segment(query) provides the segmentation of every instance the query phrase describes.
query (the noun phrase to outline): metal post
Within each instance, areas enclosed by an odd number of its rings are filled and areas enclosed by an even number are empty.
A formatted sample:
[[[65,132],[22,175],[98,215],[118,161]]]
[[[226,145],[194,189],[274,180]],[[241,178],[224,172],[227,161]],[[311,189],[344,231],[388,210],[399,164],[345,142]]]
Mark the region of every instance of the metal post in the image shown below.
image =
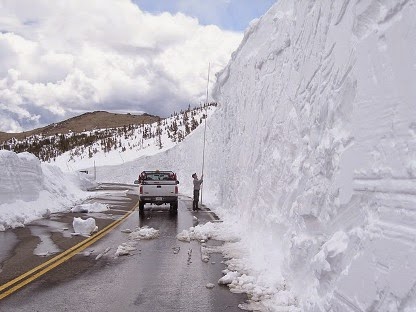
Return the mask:
[[[207,121],[206,123],[207,117],[207,106],[205,108],[205,121],[204,138],[203,153],[202,172],[201,176],[203,176],[204,172],[205,156],[206,135]],[[209,87],[210,75],[210,64],[209,62],[208,75],[207,83],[206,98],[206,105],[209,105],[208,104]],[[203,187],[201,184],[201,206],[203,203],[202,201],[203,197]]]

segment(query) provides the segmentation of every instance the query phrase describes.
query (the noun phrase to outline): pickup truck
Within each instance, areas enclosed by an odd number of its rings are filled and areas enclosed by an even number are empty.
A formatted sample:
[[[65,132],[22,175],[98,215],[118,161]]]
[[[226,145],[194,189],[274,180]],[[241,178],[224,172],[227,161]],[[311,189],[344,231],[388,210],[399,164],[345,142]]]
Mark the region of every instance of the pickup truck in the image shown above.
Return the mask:
[[[179,182],[175,173],[171,171],[161,171],[158,170],[154,171],[143,171],[139,176],[138,180],[134,180],[134,184],[139,184],[139,211],[143,213],[145,204],[149,203],[151,204],[160,205],[170,203],[170,211],[177,211],[178,205],[178,186]]]

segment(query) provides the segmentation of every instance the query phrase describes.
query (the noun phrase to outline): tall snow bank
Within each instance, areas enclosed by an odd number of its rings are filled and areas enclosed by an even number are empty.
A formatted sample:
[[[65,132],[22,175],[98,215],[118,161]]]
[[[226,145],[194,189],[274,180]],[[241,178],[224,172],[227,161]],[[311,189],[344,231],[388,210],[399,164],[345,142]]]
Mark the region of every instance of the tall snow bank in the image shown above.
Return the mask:
[[[0,150],[0,166],[1,170],[0,179],[0,230],[22,226],[30,221],[47,216],[52,212],[56,212],[69,209],[75,202],[88,196],[85,191],[87,187],[92,186],[92,182],[82,175],[64,174],[59,168],[41,163],[38,158],[29,153],[22,153],[18,154],[8,151]]]
[[[408,0],[321,1],[281,0],[247,30],[242,43],[223,72],[218,75],[216,94],[220,107],[208,122],[204,189],[205,201],[216,207],[222,218],[234,223],[249,251],[251,266],[256,269],[258,280],[277,288],[283,283],[296,295],[301,311],[414,311],[416,299],[416,142],[416,64],[416,1]],[[101,175],[130,183],[142,169],[174,169],[179,173],[181,190],[190,195],[192,190],[190,174],[201,169],[203,128],[170,151],[117,168],[106,168]]]
[[[416,181],[414,162],[416,151],[415,120],[416,112],[416,90],[412,86],[416,76],[416,24],[414,18],[416,11],[413,1],[356,1],[279,1],[258,24],[248,31],[243,43],[234,55],[234,59],[219,77],[217,95],[224,108],[221,128],[225,156],[222,162],[229,173],[220,184],[226,194],[235,194],[230,198],[224,197],[224,201],[245,225],[248,233],[256,232],[269,239],[263,248],[255,240],[247,238],[254,255],[266,256],[274,244],[282,258],[277,255],[263,264],[270,269],[273,262],[281,268],[283,275],[300,299],[302,310],[363,310],[394,311],[406,308],[415,296],[416,254],[415,250],[416,200]],[[237,176],[238,180],[227,183],[229,176]]]

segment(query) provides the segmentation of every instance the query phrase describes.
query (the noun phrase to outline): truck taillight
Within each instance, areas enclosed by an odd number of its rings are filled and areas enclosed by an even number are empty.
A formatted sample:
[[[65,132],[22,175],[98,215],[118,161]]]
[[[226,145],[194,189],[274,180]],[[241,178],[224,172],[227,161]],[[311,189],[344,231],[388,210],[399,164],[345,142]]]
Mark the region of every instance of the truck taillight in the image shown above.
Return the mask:
[[[140,186],[140,194],[143,194],[143,186]]]
[[[175,194],[178,194],[178,186],[175,186]]]

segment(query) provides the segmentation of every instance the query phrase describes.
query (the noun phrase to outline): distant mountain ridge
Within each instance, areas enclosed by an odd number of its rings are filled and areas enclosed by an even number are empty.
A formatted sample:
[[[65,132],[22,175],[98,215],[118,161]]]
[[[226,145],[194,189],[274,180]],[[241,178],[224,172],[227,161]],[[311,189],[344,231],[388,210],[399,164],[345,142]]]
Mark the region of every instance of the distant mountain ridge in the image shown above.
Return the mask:
[[[88,112],[81,115],[70,118],[66,120],[43,127],[32,130],[19,133],[12,133],[0,132],[0,144],[14,137],[19,140],[20,140],[33,135],[40,135],[49,136],[57,134],[66,134],[71,131],[77,133],[96,129],[111,128],[126,126],[130,124],[150,124],[158,121],[161,117],[157,116],[146,114],[140,115],[111,113],[106,111],[96,111],[92,112]]]
[[[168,149],[181,142],[194,130],[200,125],[210,112],[214,111],[217,105],[216,103],[206,103],[191,109],[190,104],[187,110],[173,113],[170,118],[163,118],[146,114],[142,115],[117,114],[100,111],[82,114],[62,122],[31,131],[19,134],[22,138],[10,133],[10,138],[0,143],[0,150],[10,150],[17,153],[26,152],[32,153],[42,161],[55,163],[64,168],[72,171],[78,165],[86,166],[96,160],[101,163],[103,158],[112,158],[112,163],[122,160],[136,159],[140,155],[150,155]]]

